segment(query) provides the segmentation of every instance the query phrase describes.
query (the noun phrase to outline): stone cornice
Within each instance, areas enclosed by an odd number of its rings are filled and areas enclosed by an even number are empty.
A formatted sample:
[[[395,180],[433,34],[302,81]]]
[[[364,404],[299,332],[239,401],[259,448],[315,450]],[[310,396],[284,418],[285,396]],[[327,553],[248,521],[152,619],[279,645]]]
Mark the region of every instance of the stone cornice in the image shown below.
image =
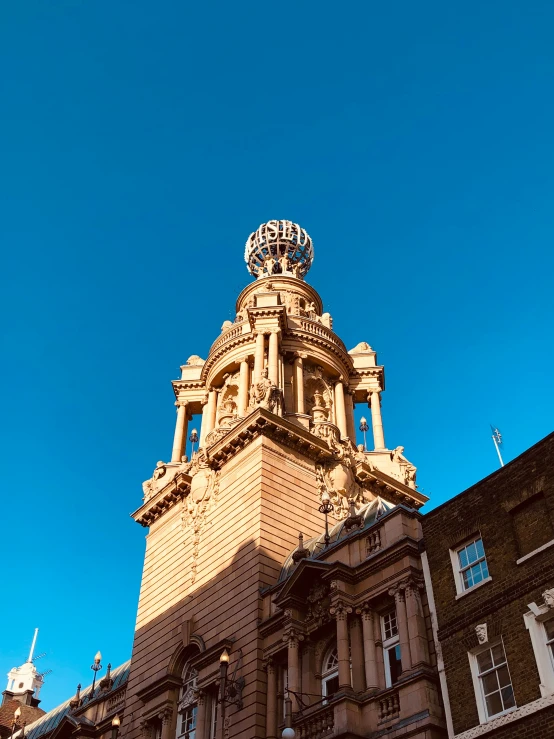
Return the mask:
[[[167,691],[180,688],[182,684],[182,679],[179,677],[171,675],[165,675],[137,691],[137,695],[144,704],[148,703],[154,698],[162,694]]]
[[[317,462],[333,459],[333,454],[326,442],[320,439],[301,427],[262,408],[257,408],[237,425],[227,434],[207,450],[211,468],[217,469],[221,467],[225,461],[247,446],[262,434],[301,453]]]
[[[221,343],[213,353],[211,352],[202,368],[201,380],[205,384],[211,369],[218,360],[232,349],[238,346],[243,346],[249,344],[254,345],[255,339],[255,334],[252,332],[244,334],[241,334],[226,341]]]
[[[394,478],[379,470],[373,467],[365,461],[357,461],[355,469],[356,476],[362,483],[366,483],[363,487],[368,487],[379,496],[384,497],[391,495],[396,499],[391,502],[408,505],[412,507],[418,508],[424,505],[429,499],[428,497],[416,490],[407,486]]]
[[[305,330],[299,327],[295,327],[288,330],[285,339],[290,338],[321,347],[326,351],[332,353],[342,364],[344,370],[343,375],[348,378],[353,369],[351,357],[340,345],[336,344],[329,338],[318,335]],[[338,340],[343,347],[342,341]],[[301,319],[307,321],[309,319]]]
[[[131,515],[135,521],[144,527],[148,527],[154,521],[167,510],[171,508],[178,502],[183,499],[190,489],[191,476],[183,472],[179,472],[173,480],[156,493]]]
[[[220,656],[225,649],[231,654],[235,639],[232,637],[227,637],[220,640],[209,648],[202,652],[191,660],[190,663],[198,671],[216,663],[218,667],[219,665]]]

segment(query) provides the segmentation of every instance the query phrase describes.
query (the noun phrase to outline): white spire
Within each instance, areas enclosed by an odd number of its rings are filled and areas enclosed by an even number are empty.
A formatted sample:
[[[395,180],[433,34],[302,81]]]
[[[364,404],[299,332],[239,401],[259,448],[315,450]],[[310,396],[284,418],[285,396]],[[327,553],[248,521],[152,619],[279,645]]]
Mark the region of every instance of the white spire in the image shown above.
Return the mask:
[[[33,655],[36,642],[39,629],[37,627],[35,630],[33,639],[29,655],[27,662],[31,663],[33,660]]]

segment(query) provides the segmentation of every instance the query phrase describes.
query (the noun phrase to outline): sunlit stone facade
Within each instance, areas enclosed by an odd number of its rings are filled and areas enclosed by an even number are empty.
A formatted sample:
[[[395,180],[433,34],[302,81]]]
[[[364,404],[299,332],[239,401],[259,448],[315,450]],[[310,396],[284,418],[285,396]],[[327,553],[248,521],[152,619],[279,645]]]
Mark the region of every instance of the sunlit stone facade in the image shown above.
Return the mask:
[[[337,334],[318,294],[304,279],[314,257],[312,241],[303,229],[288,221],[271,221],[254,232],[246,244],[246,262],[254,279],[237,297],[235,322],[226,321],[205,360],[194,354],[183,366],[181,378],[173,382],[177,409],[171,461],[158,463],[151,479],[144,483],[144,499],[133,518],[149,529],[122,732],[126,739],[208,739],[230,737],[249,739],[398,736],[443,737],[445,733],[418,545],[421,535],[419,507],[427,500],[416,488],[414,466],[403,456],[403,448],[387,449],[380,403],[385,377],[374,350],[364,341],[349,352]],[[373,443],[369,449],[357,445],[354,404],[369,405]],[[189,461],[184,455],[191,417],[202,414],[198,448]],[[226,681],[221,680],[220,658],[229,659]],[[324,506],[329,509],[327,537],[325,531]]]

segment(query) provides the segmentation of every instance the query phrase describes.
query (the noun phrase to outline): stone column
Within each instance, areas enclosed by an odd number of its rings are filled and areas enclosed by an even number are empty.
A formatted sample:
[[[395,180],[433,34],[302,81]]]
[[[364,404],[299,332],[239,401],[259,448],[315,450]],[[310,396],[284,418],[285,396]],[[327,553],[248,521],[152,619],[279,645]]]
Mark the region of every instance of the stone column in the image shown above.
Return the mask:
[[[294,360],[294,383],[295,393],[296,413],[301,414],[305,414],[304,389],[303,364],[303,359],[302,355],[297,355]]]
[[[174,404],[177,406],[177,416],[173,447],[172,451],[171,462],[180,462],[185,452],[187,437],[188,411],[188,405],[187,401],[178,401]]]
[[[380,399],[381,388],[368,392],[368,399],[370,403],[374,443],[374,450],[386,449],[385,444],[383,427],[381,414]]]
[[[398,586],[390,590],[389,594],[394,596],[396,607],[396,613],[398,628],[401,653],[402,673],[411,669],[412,665],[409,634],[408,630],[407,615],[404,589]]]
[[[161,718],[162,724],[161,739],[173,739],[172,735],[174,734],[173,723],[173,709],[167,705],[162,711],[158,718]]]
[[[300,692],[300,688],[299,651],[299,643],[304,637],[292,628],[282,637],[287,644],[288,652],[287,663],[288,686],[292,703],[292,709],[293,713],[298,711],[299,707],[298,700],[295,694]]]
[[[375,650],[376,654],[377,684],[379,689],[385,688],[385,681],[384,654],[382,639],[381,617],[378,614],[374,613],[373,623],[374,627]]]
[[[356,615],[351,618],[350,625],[351,654],[352,666],[352,686],[355,692],[360,692],[365,690],[364,658],[364,654],[361,623],[360,618]]]
[[[405,591],[405,600],[412,661],[413,666],[423,663],[429,664],[428,640],[422,608],[420,592],[419,588],[420,584],[411,579],[407,585]]]
[[[255,354],[254,365],[254,376],[253,381],[258,382],[261,378],[264,365],[265,339],[265,334],[259,330],[256,334]]]
[[[208,395],[208,400],[203,410],[203,414],[201,432],[201,437],[199,447],[205,446],[206,437],[215,427],[217,404],[217,390],[210,388]]]
[[[344,392],[344,387],[342,378],[336,382],[334,396],[335,394],[335,407],[336,425],[338,426],[342,438],[346,438],[348,434],[346,419]]]
[[[200,431],[199,448],[203,448],[208,427],[209,397],[209,391],[206,391],[204,398],[202,401],[202,419]]]
[[[366,605],[356,611],[362,617],[363,647],[366,690],[378,689],[379,685],[378,681],[377,662],[376,646],[374,626],[374,615],[371,609]]]
[[[353,393],[347,389],[346,392],[346,416],[348,436],[352,443],[356,445],[356,434],[354,418],[354,404]]]
[[[250,379],[250,369],[248,359],[248,357],[244,357],[240,363],[239,385],[238,400],[238,415],[242,417],[246,416],[248,411]]]
[[[206,695],[201,689],[198,693],[197,702],[198,708],[197,708],[196,731],[196,736],[200,739],[206,736],[206,724],[207,716]]]
[[[280,387],[279,364],[279,329],[272,329],[269,335],[268,366],[268,376],[270,380],[275,386]]]
[[[330,609],[331,615],[334,615],[336,619],[338,664],[339,690],[351,689],[350,666],[350,656],[348,632],[348,614],[352,612],[352,608],[344,603],[339,601]]]
[[[276,667],[272,659],[269,659],[266,664],[267,676],[267,688],[266,711],[266,739],[277,739],[277,676]],[[202,739],[202,734],[198,733],[199,739]]]

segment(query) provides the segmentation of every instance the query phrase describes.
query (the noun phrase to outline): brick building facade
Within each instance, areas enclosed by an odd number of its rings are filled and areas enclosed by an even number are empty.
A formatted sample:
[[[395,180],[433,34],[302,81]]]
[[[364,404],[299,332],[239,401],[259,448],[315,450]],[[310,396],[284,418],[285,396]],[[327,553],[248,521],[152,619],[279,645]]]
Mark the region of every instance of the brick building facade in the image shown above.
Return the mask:
[[[554,435],[553,433],[501,469],[426,515],[422,520],[425,552],[424,559],[429,597],[434,613],[439,664],[451,736],[461,739],[471,739],[482,736],[497,739],[528,737],[547,739],[554,736]]]

